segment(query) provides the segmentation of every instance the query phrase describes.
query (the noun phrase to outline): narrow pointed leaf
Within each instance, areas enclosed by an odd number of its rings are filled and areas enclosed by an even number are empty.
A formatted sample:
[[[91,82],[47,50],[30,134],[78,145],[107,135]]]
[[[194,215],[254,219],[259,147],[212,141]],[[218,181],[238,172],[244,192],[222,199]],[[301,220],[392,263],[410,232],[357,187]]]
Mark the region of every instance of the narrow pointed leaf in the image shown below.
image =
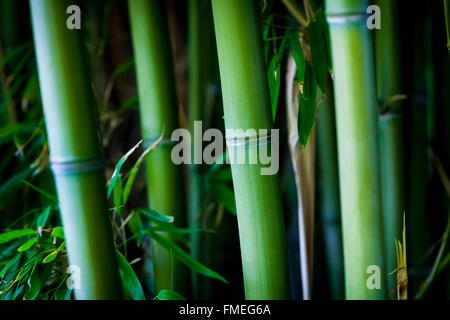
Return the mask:
[[[305,147],[311,132],[314,122],[316,114],[316,97],[317,89],[316,78],[312,67],[309,63],[306,65],[305,78],[303,89],[303,94],[300,95],[299,102],[298,125],[299,144],[303,148]]]
[[[192,257],[177,245],[177,244],[155,232],[149,230],[145,230],[151,238],[159,243],[163,247],[167,250],[172,252],[175,258],[176,258],[187,266],[192,270],[203,275],[217,279],[223,282],[228,283],[228,281],[219,274],[199,262]]]

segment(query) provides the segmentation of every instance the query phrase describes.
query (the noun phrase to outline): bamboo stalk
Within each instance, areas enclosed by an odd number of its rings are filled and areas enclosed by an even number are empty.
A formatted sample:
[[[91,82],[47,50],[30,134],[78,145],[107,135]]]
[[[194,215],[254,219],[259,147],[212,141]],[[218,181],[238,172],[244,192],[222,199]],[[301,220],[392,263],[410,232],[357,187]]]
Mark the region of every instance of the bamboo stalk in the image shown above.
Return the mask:
[[[111,226],[106,199],[103,157],[98,132],[95,105],[92,95],[81,35],[79,31],[68,30],[66,26],[66,8],[70,5],[70,1],[52,0],[34,0],[30,2],[40,84],[48,135],[52,168],[55,176],[70,264],[80,267],[80,288],[75,287],[74,291],[77,299],[117,299],[122,297],[121,288]]]
[[[383,218],[386,259],[386,266],[388,273],[396,269],[396,256],[394,240],[400,238],[402,227],[402,216],[405,209],[405,188],[404,151],[402,102],[398,100],[390,103],[393,97],[401,93],[400,58],[398,45],[397,20],[397,10],[394,2],[389,0],[380,0],[376,1],[382,13],[381,18],[382,29],[375,32],[375,47],[378,99],[385,109],[380,117],[380,145],[381,181],[383,205]],[[392,275],[388,280],[389,298],[395,298],[396,281]]]
[[[377,104],[371,39],[369,31],[366,26],[365,12],[368,5],[368,1],[350,0],[326,0],[327,18],[330,28],[334,73],[334,83],[336,102],[336,117],[338,137],[338,150],[342,216],[346,299],[386,299],[386,272],[384,260],[380,179],[379,149],[377,135]],[[372,274],[376,280],[373,288],[369,288],[368,281]],[[370,270],[379,270],[373,274]]]
[[[171,146],[167,139],[167,135],[177,128],[178,103],[176,94],[173,65],[169,39],[166,13],[164,9],[164,1],[130,0],[128,3],[137,76],[138,93],[139,97],[141,130],[145,144],[149,145],[165,130],[166,135],[163,142],[146,161],[147,187],[149,203],[151,208],[163,214],[174,216],[177,226],[183,226],[185,221],[184,210],[184,199],[181,167],[176,166],[171,159]],[[171,266],[172,260],[168,251],[153,240],[153,258],[155,273],[155,281],[157,293],[162,289],[171,289],[172,277]],[[173,289],[186,296],[187,269],[176,260],[174,262]]]
[[[317,210],[320,216],[324,235],[326,262],[332,299],[340,300],[344,298],[344,274],[341,225],[340,202],[338,163],[334,102],[333,85],[331,80],[327,82],[329,95],[322,98],[316,123],[317,133],[317,200]]]
[[[444,2],[445,19],[446,25],[447,43],[447,48],[449,51],[450,54],[450,0],[443,0]]]
[[[261,164],[231,164],[232,174],[235,191],[246,299],[288,299],[290,294],[286,244],[282,205],[276,175],[261,175]],[[264,59],[257,3],[253,1],[229,0],[213,0],[212,3],[222,87],[226,129],[271,129],[271,112],[268,95],[268,87],[264,65]],[[236,149],[235,152],[245,152],[245,147]]]
[[[188,4],[189,70],[189,128],[192,136],[194,137],[194,121],[202,121],[203,129],[207,125],[204,117],[206,104],[208,79],[210,66],[209,63],[212,50],[208,50],[210,43],[214,41],[212,18],[212,10],[210,1],[193,0],[189,0]],[[204,227],[203,223],[204,218],[202,214],[202,202],[204,194],[204,189],[203,187],[205,183],[203,171],[203,166],[196,164],[191,164],[189,168],[189,219],[188,223],[190,228],[200,228]],[[210,235],[206,233],[200,233],[196,232],[190,234],[191,253],[194,258],[207,265],[210,265]],[[191,274],[193,295],[195,299],[204,299],[211,296],[211,279],[200,275],[192,270]],[[195,150],[196,144],[193,144],[192,154],[195,154]]]

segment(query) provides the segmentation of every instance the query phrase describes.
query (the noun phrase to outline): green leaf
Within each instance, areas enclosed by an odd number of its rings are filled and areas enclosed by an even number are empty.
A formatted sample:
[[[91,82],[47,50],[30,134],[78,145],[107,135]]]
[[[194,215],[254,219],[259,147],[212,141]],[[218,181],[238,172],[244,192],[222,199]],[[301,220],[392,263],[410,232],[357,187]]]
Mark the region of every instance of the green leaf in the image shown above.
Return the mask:
[[[114,208],[119,215],[120,217],[122,213],[122,202],[123,188],[123,184],[122,179],[119,175],[114,186],[113,193],[113,198]]]
[[[331,47],[329,31],[329,26],[326,20],[326,18],[325,9],[322,7],[317,11],[316,16],[317,22],[319,23],[322,30],[323,35],[325,39],[326,47],[327,61],[327,65],[328,71],[330,71],[331,72],[333,68],[332,64],[331,51]]]
[[[39,188],[28,182],[24,180],[21,180],[22,182],[31,188],[38,192],[45,197],[56,203],[58,203],[58,198],[55,196],[42,189]]]
[[[52,262],[57,257],[58,251],[55,251],[51,253],[46,256],[43,261],[44,264]]]
[[[24,251],[26,251],[32,247],[38,240],[36,237],[34,237],[28,240],[18,248],[18,250],[19,252]]]
[[[220,181],[225,182],[232,181],[232,177],[231,168],[228,166],[226,167],[219,168],[215,170],[210,170],[210,172],[208,174],[208,180],[211,181]]]
[[[163,247],[170,252],[172,250],[173,256],[192,270],[203,275],[217,279],[224,282],[228,284],[228,281],[216,272],[205,266],[196,260],[187,253],[176,244],[170,240],[164,237],[157,233],[150,230],[146,230],[146,232],[151,238],[159,243]]]
[[[280,88],[281,82],[281,67],[278,61],[278,55],[274,55],[271,60],[269,64],[268,71],[268,82],[269,90],[271,105],[272,110],[273,122],[275,122],[277,108]]]
[[[143,152],[136,162],[133,167],[128,174],[126,180],[127,178],[123,193],[123,203],[126,204],[137,174],[143,162],[150,153],[154,150],[155,150],[161,141],[163,137],[164,131],[163,131],[160,137],[150,146]]]
[[[14,239],[19,238],[25,236],[32,235],[36,234],[36,231],[32,229],[19,229],[21,230],[16,230],[7,232],[2,234],[0,234],[0,244],[8,242]]]
[[[138,209],[137,209],[140,213],[153,220],[166,223],[173,223],[174,221],[174,217],[172,216],[167,215],[159,213],[157,211],[150,209],[140,208]]]
[[[20,259],[22,255],[22,253],[19,253],[12,259],[8,261],[8,262],[3,268],[0,272],[0,279],[2,279],[13,266],[19,263]]]
[[[60,252],[65,249],[66,245],[65,241],[63,241],[60,245],[57,250],[57,252]]]
[[[51,235],[51,236],[65,240],[63,239],[65,239],[64,235],[64,231],[63,227],[55,227],[52,232]]]
[[[304,95],[300,94],[299,102],[298,125],[298,129],[299,143],[302,148],[305,147],[311,132],[315,120],[316,112],[316,99],[317,89],[316,76],[315,78],[313,67],[308,63],[306,66],[305,75],[305,79],[303,87],[303,94]]]
[[[288,31],[287,30],[290,41],[293,56],[296,63],[297,69],[297,76],[298,80],[300,83],[304,82],[305,74],[306,63],[302,48],[299,37],[299,33],[297,30],[293,29]]]
[[[209,187],[209,191],[214,199],[219,203],[223,205],[227,210],[235,215],[237,214],[235,198],[234,192],[228,187],[225,184],[221,183],[212,183]]]
[[[124,290],[128,290],[127,291],[133,300],[145,300],[145,296],[141,285],[133,269],[126,259],[121,253],[117,251],[118,263],[119,270],[121,277]]]
[[[160,226],[146,228],[146,230],[157,231],[171,233],[188,234],[200,232],[204,232],[217,233],[217,231],[213,229],[195,228],[179,228],[175,227],[172,225],[163,226],[159,225]]]
[[[1,68],[11,61],[17,58],[24,50],[31,49],[32,47],[32,41],[28,41],[24,43],[20,45],[19,45],[12,50],[7,54],[5,56],[1,61],[0,59],[0,68]]]
[[[159,300],[187,300],[187,299],[178,293],[172,290],[166,289],[161,289],[157,296],[158,301]]]
[[[140,212],[136,210],[131,211],[132,216],[128,221],[127,226],[128,224],[128,227],[132,233],[132,234],[136,236],[136,241],[138,246],[139,246],[142,240],[142,228],[143,228],[141,219]]]
[[[42,213],[38,216],[37,223],[37,227],[44,227],[47,222],[48,219],[51,211],[51,206],[47,206]]]
[[[315,70],[315,74],[317,79],[317,82],[323,94],[327,93],[326,92],[326,86],[328,75],[327,46],[326,42],[326,38],[323,32],[322,28],[318,22],[311,22],[308,27],[308,31],[310,43],[311,52],[312,60],[312,64]]]
[[[120,174],[121,167],[131,154],[139,147],[142,142],[142,139],[123,156],[121,158],[117,164],[110,181],[107,192],[107,197],[109,198],[117,180]]]
[[[117,77],[123,73],[127,71],[133,67],[135,62],[134,63],[134,59],[130,59],[115,69],[112,74],[110,80],[110,82],[114,82]]]

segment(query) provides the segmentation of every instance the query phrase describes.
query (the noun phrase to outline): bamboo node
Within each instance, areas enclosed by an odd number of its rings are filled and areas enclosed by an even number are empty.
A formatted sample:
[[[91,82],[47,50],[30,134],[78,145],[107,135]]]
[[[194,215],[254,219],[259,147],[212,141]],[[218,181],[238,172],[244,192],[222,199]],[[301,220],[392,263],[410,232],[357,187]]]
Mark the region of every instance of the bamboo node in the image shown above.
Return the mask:
[[[80,161],[71,161],[59,162],[51,161],[51,169],[54,175],[65,175],[91,171],[102,170],[105,168],[105,160],[102,158],[95,159]]]

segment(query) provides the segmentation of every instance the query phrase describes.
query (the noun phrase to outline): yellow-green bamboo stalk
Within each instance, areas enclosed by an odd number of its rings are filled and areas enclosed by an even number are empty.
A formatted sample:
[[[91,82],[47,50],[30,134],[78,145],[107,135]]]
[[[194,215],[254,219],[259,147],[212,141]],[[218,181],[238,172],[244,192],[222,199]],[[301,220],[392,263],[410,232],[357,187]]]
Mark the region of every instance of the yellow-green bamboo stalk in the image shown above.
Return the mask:
[[[103,158],[98,131],[96,110],[88,71],[86,67],[81,31],[77,30],[69,30],[66,26],[66,9],[72,3],[64,0],[32,0],[30,3],[40,85],[50,149],[50,157],[56,184],[70,264],[79,272],[73,275],[80,286],[75,286],[74,292],[77,299],[118,299],[122,297],[121,287],[106,198]]]
[[[246,299],[288,299],[290,295],[285,232],[281,199],[276,175],[261,175],[261,164],[231,164],[235,192]],[[213,0],[212,3],[222,89],[226,129],[271,129],[272,124],[263,52],[259,13],[256,1],[244,0]],[[243,152],[254,147],[236,147],[235,152]]]
[[[171,145],[168,140],[173,130],[177,128],[178,104],[176,94],[172,57],[169,39],[165,5],[163,1],[129,0],[128,3],[136,67],[141,129],[145,145],[149,145],[165,131],[164,141],[146,160],[147,185],[149,204],[151,208],[163,214],[174,216],[176,226],[183,226],[185,220],[183,186],[181,167],[175,165],[171,159]],[[169,252],[153,240],[153,257],[156,289],[157,293],[162,289],[171,289],[172,281],[172,259]],[[173,289],[186,296],[187,269],[175,259],[173,279]]]
[[[330,30],[334,71],[334,83],[336,103],[336,118],[338,137],[338,151],[344,250],[346,299],[386,299],[386,275],[383,242],[378,135],[378,113],[372,43],[369,30],[366,25],[366,11],[369,1],[359,0],[326,0],[327,19],[330,25]]]

